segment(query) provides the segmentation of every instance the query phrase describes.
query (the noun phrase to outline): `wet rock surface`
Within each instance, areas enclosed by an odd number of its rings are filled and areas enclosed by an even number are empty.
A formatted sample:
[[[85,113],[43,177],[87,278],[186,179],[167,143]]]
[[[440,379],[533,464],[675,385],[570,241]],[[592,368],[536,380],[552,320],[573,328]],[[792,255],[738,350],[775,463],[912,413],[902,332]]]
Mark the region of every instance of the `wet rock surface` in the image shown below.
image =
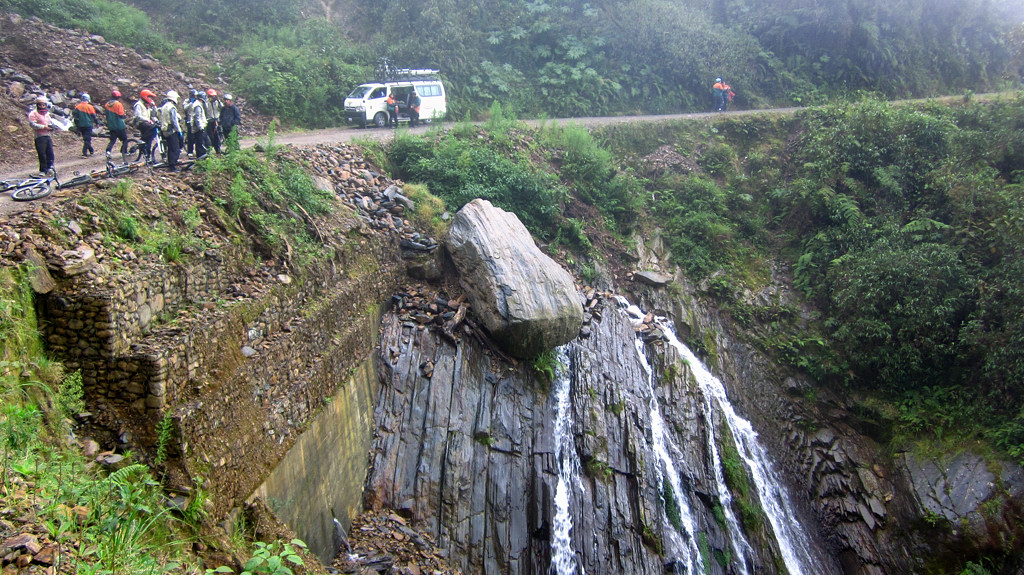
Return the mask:
[[[431,535],[456,566],[468,573],[545,573],[551,560],[559,463],[554,444],[554,399],[548,384],[521,364],[515,366],[466,333],[446,338],[440,325],[445,309],[431,297],[409,296],[384,318],[381,342],[382,385],[375,414],[376,432],[365,499],[370,510],[396,510],[410,525]],[[633,343],[637,336],[648,342],[649,356],[661,365],[672,364],[674,376],[655,380],[654,392],[680,453],[690,454],[678,463],[690,506],[695,510],[697,528],[711,557],[729,554],[728,536],[715,517],[716,494],[705,432],[697,411],[701,398],[687,385],[688,369],[660,345],[663,338],[651,315],[635,327],[625,320],[606,292],[595,292],[588,302],[589,334],[567,344],[572,420],[569,430],[582,466],[582,487],[573,493],[571,542],[578,562],[588,573],[661,574],[667,563],[683,560],[685,540],[665,517],[660,466],[652,450],[651,389]],[[745,559],[757,573],[776,573],[772,542],[756,538],[756,549]],[[436,306],[440,315],[425,314],[419,322],[417,307]],[[713,574],[729,572],[713,559],[704,565]]]

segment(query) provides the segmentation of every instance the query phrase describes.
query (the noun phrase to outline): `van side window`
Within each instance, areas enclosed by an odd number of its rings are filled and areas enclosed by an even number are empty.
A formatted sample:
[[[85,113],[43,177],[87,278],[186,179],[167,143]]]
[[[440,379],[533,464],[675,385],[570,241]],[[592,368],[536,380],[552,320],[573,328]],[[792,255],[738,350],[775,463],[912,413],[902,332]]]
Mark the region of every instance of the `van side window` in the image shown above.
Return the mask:
[[[379,87],[374,90],[370,96],[370,99],[382,98],[386,96],[386,87]]]
[[[435,97],[441,95],[441,89],[440,85],[436,84],[425,84],[418,88],[419,95],[423,97]]]

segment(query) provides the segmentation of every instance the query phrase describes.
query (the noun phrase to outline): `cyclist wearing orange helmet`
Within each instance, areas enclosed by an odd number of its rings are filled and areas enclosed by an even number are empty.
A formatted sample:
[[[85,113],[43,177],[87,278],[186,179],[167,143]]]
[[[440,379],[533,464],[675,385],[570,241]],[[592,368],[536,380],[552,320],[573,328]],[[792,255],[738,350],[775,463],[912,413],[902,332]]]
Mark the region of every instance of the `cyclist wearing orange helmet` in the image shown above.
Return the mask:
[[[223,105],[218,99],[218,95],[217,91],[211,88],[206,90],[207,99],[204,103],[207,121],[206,131],[212,146],[216,153],[221,154],[221,135],[219,123],[219,118]]]
[[[153,146],[157,131],[157,121],[155,115],[156,106],[155,103],[155,93],[147,89],[140,90],[139,97],[133,107],[133,111],[135,118],[134,122],[135,126],[140,132],[140,138],[143,143],[143,154],[147,162],[152,162]]]
[[[112,90],[111,98],[104,106],[106,111],[105,118],[110,140],[106,149],[106,155],[109,160],[111,154],[111,150],[119,139],[122,143],[120,149],[122,156],[122,160],[127,164],[127,138],[125,118],[126,114],[124,107],[120,100],[122,94],[116,88]]]

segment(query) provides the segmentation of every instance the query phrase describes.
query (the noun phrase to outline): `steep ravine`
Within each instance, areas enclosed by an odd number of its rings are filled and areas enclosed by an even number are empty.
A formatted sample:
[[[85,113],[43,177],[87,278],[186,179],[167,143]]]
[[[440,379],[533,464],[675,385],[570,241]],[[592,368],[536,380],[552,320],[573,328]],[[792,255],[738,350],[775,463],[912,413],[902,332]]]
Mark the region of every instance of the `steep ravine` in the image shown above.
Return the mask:
[[[388,313],[384,320],[381,343],[381,388],[375,415],[376,431],[366,498],[370,506],[394,508],[428,530],[469,573],[546,573],[551,555],[559,465],[554,438],[556,396],[525,369],[511,370],[472,341],[460,340],[456,346],[414,323]],[[658,363],[672,362],[674,377],[657,377],[656,399],[666,414],[666,430],[686,459],[677,462],[684,490],[696,522],[697,542],[666,519],[660,462],[653,452],[648,379],[634,345],[634,329],[612,301],[607,299],[597,310],[590,337],[566,345],[572,413],[571,434],[584,469],[581,488],[570,490],[571,545],[582,573],[663,573],[666,564],[680,563],[688,548],[698,549],[707,573],[731,573],[729,536],[716,516],[717,495],[699,404],[701,400],[688,383],[690,376],[686,364],[659,356]],[[760,527],[750,537],[755,548],[750,573],[780,573],[777,549],[768,529]],[[840,573],[838,567],[820,564],[817,573]],[[421,366],[433,364],[428,378]]]

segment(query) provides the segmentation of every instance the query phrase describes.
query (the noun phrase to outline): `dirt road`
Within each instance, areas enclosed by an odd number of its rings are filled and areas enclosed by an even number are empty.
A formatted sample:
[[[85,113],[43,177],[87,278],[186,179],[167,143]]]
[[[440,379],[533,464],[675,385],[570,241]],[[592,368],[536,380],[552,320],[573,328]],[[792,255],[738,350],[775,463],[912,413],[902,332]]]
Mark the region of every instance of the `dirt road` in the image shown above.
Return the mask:
[[[326,143],[348,143],[354,140],[385,140],[395,137],[395,129],[342,127],[330,129],[278,134],[275,140],[275,144],[302,146]],[[545,121],[559,125],[576,123],[588,128],[619,123],[640,122],[659,122],[671,120],[711,117],[713,113],[686,114],[558,119]],[[89,158],[77,157],[78,145],[72,150],[56,148],[58,174],[64,179],[70,179],[77,172],[83,173],[96,169],[103,169],[105,161],[101,153]],[[56,192],[48,198],[31,202],[15,202],[8,197],[0,197],[0,217],[32,209],[58,198],[81,192],[75,189]],[[0,179],[25,177],[36,171],[36,163],[21,166],[11,173],[0,175]],[[783,113],[791,112],[797,108],[729,112],[730,115],[772,112]],[[432,127],[422,126],[411,129],[404,127],[400,130],[415,134],[426,133]],[[255,145],[261,138],[246,138],[240,143],[244,147]],[[541,120],[527,120],[527,125],[541,125]],[[68,158],[72,153],[74,157]]]
[[[395,130],[386,128],[365,128],[343,127],[330,129],[278,134],[275,140],[276,144],[301,146],[325,143],[347,143],[357,140],[386,140],[394,137]],[[537,126],[543,123],[559,125],[578,124],[588,128],[624,123],[654,123],[675,120],[706,118],[722,114],[711,112],[699,113],[631,116],[572,118],[545,120],[526,120],[525,124]],[[57,167],[59,174],[66,179],[72,177],[75,171],[85,172],[90,170],[103,168],[104,161],[101,155],[85,159],[77,157],[77,147],[71,150],[65,149],[55,150],[58,158]],[[34,202],[14,202],[8,197],[0,197],[0,217],[32,208],[33,204],[50,201],[50,198]],[[789,114],[801,109],[795,107],[784,108],[732,111],[725,115],[776,114]],[[34,163],[22,166],[10,173],[0,175],[0,179],[23,177],[34,171],[37,167]],[[1013,97],[1015,93],[1001,94],[975,94],[974,99],[990,99],[1007,96]],[[425,133],[432,128],[427,125],[412,129],[400,128],[411,133]],[[245,147],[254,145],[260,138],[246,138],[240,143]],[[937,99],[939,101],[951,101],[964,98],[961,95]],[[936,99],[908,100],[904,103],[931,101]],[[55,193],[53,197],[60,197],[63,193]],[[451,126],[449,122],[442,126]]]

